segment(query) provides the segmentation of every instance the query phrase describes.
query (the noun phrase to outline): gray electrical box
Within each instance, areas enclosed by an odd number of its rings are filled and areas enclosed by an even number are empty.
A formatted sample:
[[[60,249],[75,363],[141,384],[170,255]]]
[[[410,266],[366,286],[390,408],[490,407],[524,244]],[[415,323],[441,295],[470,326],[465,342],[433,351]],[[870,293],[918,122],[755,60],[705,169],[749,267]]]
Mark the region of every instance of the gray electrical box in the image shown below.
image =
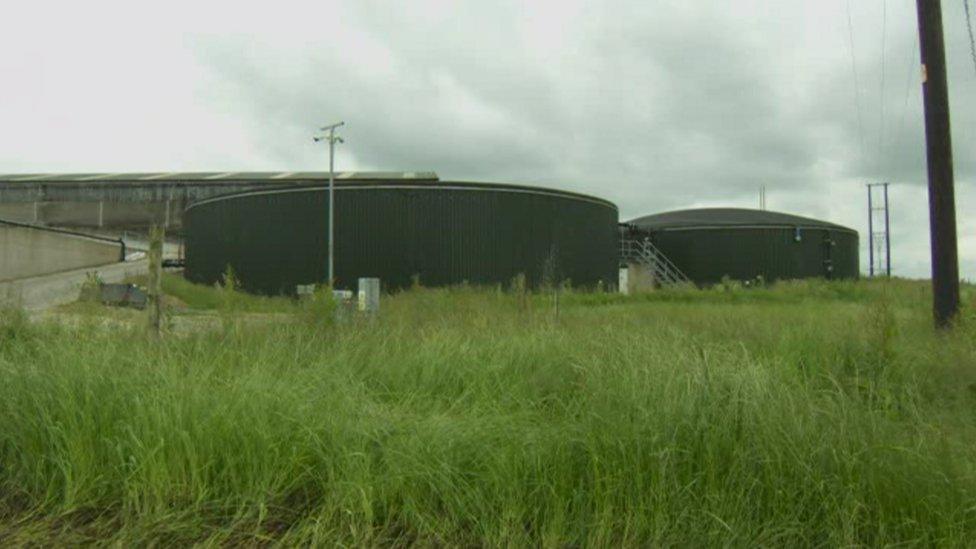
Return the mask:
[[[369,314],[375,314],[378,310],[379,306],[380,286],[380,278],[358,278],[358,309],[362,312]]]

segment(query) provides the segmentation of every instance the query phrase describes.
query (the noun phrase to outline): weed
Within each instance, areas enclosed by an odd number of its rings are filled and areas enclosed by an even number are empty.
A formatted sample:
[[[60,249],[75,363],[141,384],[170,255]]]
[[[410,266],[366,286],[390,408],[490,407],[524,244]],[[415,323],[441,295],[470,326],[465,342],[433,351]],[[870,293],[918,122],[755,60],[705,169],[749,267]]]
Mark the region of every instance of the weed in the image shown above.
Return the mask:
[[[300,307],[302,318],[308,327],[318,330],[331,327],[335,324],[337,312],[337,302],[331,287],[326,285],[315,288],[315,291],[301,301]]]

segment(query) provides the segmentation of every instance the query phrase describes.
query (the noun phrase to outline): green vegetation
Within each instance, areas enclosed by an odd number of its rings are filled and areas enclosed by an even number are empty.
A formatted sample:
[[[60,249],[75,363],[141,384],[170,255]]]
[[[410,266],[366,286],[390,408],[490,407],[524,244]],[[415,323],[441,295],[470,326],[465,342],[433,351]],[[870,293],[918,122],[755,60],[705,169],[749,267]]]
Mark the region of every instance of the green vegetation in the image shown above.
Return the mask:
[[[3,313],[0,328],[0,538],[4,544],[240,544],[644,546],[970,545],[976,534],[976,318],[964,318],[953,334],[933,333],[926,285],[897,281],[848,283],[803,282],[759,289],[676,290],[628,297],[565,292],[558,301],[544,293],[526,298],[498,291],[417,289],[384,299],[379,318],[331,324],[329,308],[266,300],[308,322],[218,323],[211,328],[152,341],[135,321],[128,330],[85,321],[76,324],[32,323],[15,310]],[[208,303],[223,290],[195,288],[168,277],[165,287],[187,303]]]
[[[191,309],[198,310],[209,310],[230,309],[241,312],[293,312],[293,300],[282,297],[269,297],[253,295],[239,291],[236,286],[236,282],[231,272],[230,283],[216,288],[191,283],[180,276],[164,273],[162,280],[163,293],[169,296],[174,297]]]

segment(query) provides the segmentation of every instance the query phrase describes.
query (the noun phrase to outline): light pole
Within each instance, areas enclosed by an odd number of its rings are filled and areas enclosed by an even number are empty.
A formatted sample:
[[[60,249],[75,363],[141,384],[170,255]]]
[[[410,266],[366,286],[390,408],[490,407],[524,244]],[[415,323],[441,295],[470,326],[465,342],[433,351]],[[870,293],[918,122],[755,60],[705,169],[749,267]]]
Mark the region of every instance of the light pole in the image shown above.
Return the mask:
[[[335,130],[339,127],[344,126],[344,121],[322,127],[320,130],[328,133],[324,135],[313,137],[313,142],[328,141],[329,145],[329,208],[328,255],[328,282],[331,287],[334,283],[334,200],[334,150],[336,142],[343,143],[344,141],[341,137],[335,134]]]

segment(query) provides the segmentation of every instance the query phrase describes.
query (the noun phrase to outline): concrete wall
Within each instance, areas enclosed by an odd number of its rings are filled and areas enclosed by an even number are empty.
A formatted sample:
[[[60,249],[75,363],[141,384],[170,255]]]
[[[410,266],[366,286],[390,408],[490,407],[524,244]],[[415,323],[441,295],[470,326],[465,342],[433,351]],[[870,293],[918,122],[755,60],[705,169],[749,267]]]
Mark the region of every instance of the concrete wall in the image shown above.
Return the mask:
[[[132,229],[146,228],[154,223],[167,228],[179,228],[181,220],[183,207],[182,201],[172,201],[136,203],[128,202],[47,202],[39,204],[37,222],[49,226],[87,228]]]
[[[189,179],[176,181],[141,181],[123,180],[101,181],[65,181],[56,183],[40,181],[0,181],[0,219],[59,227],[118,229],[146,229],[153,223],[177,230],[181,225],[182,213],[186,205],[193,201],[222,194],[267,187],[269,181],[214,181]],[[294,181],[277,185],[289,186],[309,181]]]
[[[153,224],[163,225],[170,229],[179,229],[185,206],[195,201],[225,194],[249,190],[323,184],[327,174],[317,173],[294,176],[289,173],[218,174],[107,174],[103,176],[78,174],[29,177],[0,175],[0,219],[52,226],[87,229],[94,228],[113,230],[143,230]],[[352,172],[338,175],[344,181],[378,181],[419,183],[437,181],[436,174],[424,172],[411,173],[406,177],[402,174],[357,174]]]
[[[655,278],[652,272],[647,267],[637,264],[628,264],[627,269],[627,275],[628,291],[624,293],[633,294],[655,290]]]
[[[35,223],[35,204],[29,202],[25,203],[21,202],[0,202],[0,219],[24,223]]]
[[[79,202],[75,201],[59,202],[0,203],[0,219],[22,223],[35,224],[57,227],[67,227],[85,229],[99,228],[112,229],[145,229],[154,223],[163,227],[176,229],[180,228],[184,203],[180,200],[140,203],[126,202]]]
[[[109,264],[119,261],[121,245],[87,238],[39,229],[6,225],[0,225],[0,281],[11,280]]]

